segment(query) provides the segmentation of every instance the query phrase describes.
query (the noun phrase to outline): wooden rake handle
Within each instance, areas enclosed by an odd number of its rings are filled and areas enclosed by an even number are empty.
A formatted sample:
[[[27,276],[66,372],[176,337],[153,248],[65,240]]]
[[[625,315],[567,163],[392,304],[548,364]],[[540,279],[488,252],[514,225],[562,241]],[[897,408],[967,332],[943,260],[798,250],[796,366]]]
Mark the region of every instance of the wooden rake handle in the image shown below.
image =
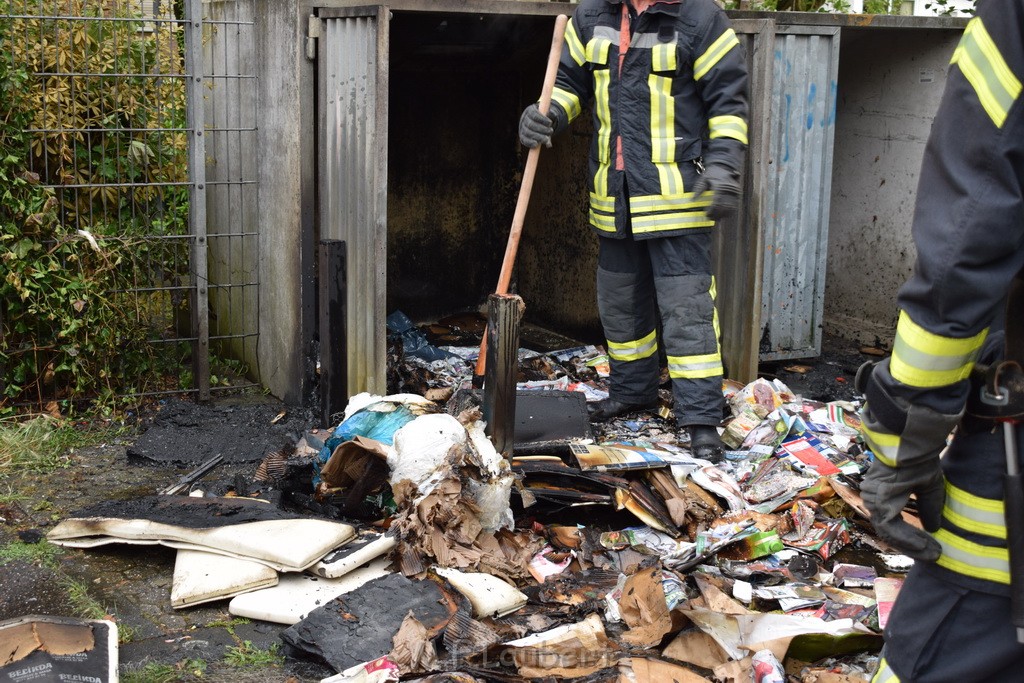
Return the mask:
[[[496,289],[496,293],[502,295],[507,294],[523,227],[542,146],[539,145],[529,150],[509,235]],[[568,20],[567,15],[557,15],[538,108],[542,114],[547,114],[550,107],[551,97],[558,70],[565,30]],[[475,371],[475,379],[481,380],[486,370],[487,334],[486,330],[481,341],[480,351]]]

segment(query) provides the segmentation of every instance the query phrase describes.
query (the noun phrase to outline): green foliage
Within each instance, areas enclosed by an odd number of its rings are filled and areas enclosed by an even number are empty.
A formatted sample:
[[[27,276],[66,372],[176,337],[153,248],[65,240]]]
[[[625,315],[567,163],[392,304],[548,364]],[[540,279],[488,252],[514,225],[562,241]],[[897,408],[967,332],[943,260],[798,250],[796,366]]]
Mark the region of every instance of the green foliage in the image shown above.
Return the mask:
[[[0,419],[0,479],[12,471],[48,472],[68,467],[70,463],[69,450],[103,443],[127,432],[128,428],[115,423],[110,423],[85,427],[46,416],[38,416],[28,420],[20,420],[13,418]]]
[[[234,627],[240,625],[251,623],[250,619],[242,617],[234,617],[229,620],[225,619],[215,620],[210,622],[205,626],[212,628],[224,628],[230,635],[235,636]]]
[[[179,672],[173,665],[151,662],[139,669],[132,669],[121,671],[119,678],[122,683],[173,683],[179,680]]]
[[[186,345],[152,344],[154,337],[168,337],[176,309],[186,306],[183,298],[139,293],[187,282],[187,239],[147,239],[187,236],[188,193],[187,182],[187,135],[184,129],[186,99],[178,41],[169,30],[162,40],[142,31],[143,22],[54,19],[46,15],[87,17],[127,15],[127,2],[98,4],[82,0],[39,0],[30,5],[37,18],[2,17],[24,13],[21,2],[0,0],[0,103],[0,222],[0,316],[3,326],[0,338],[0,414],[10,413],[14,404],[32,401],[41,409],[74,398],[93,397],[101,407],[112,408],[116,396],[156,389],[187,357]]]
[[[267,651],[253,645],[251,641],[246,640],[240,645],[226,648],[224,660],[227,664],[237,668],[261,668],[271,666],[279,666],[283,664],[283,656],[278,653],[278,646],[275,642]]]
[[[67,592],[70,606],[77,616],[87,619],[101,619],[108,618],[108,612],[99,601],[92,597],[87,584],[69,577],[65,576],[61,585]]]
[[[902,4],[901,0],[864,0],[864,14],[899,14]]]
[[[17,541],[0,546],[0,566],[18,560],[31,564],[52,569],[57,569],[59,565],[59,559],[62,552],[61,548],[46,541],[41,541],[37,543],[24,543]]]
[[[924,8],[933,12],[938,16],[966,16],[973,15],[976,10],[977,4],[977,0],[972,0],[965,9],[960,9],[950,0],[932,0],[932,2],[925,2]]]

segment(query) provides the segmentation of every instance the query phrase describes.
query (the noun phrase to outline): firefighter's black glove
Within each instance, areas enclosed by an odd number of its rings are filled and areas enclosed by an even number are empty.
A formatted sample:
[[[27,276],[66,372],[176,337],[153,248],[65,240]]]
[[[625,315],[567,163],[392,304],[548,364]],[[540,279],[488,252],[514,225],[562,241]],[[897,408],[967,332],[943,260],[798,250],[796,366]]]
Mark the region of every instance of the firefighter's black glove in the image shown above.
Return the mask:
[[[521,143],[528,148],[533,148],[542,144],[551,148],[551,140],[557,126],[557,117],[553,110],[546,114],[542,114],[539,110],[539,105],[535,103],[528,106],[522,113],[519,124],[519,135]]]
[[[717,164],[709,164],[698,178],[693,187],[693,191],[698,197],[706,192],[711,191],[711,203],[705,210],[706,216],[716,221],[733,216],[737,211],[739,204],[741,188],[739,174],[725,166]]]
[[[871,465],[861,485],[861,493],[878,536],[916,560],[936,561],[941,553],[941,545],[926,531],[933,532],[939,529],[945,497],[944,479],[938,457],[912,465],[893,468],[876,459]],[[925,532],[913,526],[902,519],[902,512],[912,493],[916,496],[918,512]]]

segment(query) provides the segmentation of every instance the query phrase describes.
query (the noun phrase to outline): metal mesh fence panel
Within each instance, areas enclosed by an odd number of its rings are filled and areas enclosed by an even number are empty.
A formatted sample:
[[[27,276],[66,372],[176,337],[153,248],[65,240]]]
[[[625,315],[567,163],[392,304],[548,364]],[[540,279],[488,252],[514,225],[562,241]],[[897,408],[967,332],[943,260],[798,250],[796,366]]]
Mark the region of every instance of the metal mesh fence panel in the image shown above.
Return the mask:
[[[212,391],[248,385],[246,359],[255,357],[258,295],[255,240],[251,213],[238,206],[255,203],[256,184],[251,139],[255,129],[255,74],[248,73],[253,40],[253,20],[232,11],[237,3],[166,2],[155,0],[0,0],[0,113],[4,172],[17,192],[2,214],[7,286],[3,304],[0,406],[26,402],[44,405],[82,399],[109,401],[185,391],[206,399]]]

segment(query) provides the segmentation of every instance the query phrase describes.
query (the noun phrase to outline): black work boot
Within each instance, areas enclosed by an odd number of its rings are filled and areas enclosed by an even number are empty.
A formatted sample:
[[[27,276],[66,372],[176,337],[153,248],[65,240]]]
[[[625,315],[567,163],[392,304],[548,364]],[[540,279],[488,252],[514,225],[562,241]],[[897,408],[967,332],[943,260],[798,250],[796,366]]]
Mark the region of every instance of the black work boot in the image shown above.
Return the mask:
[[[699,459],[707,460],[714,464],[721,462],[726,448],[715,427],[704,425],[694,425],[687,428],[689,432],[691,444],[690,446],[693,457]]]
[[[643,410],[649,410],[657,407],[657,400],[642,404],[625,403],[611,398],[607,398],[596,402],[588,404],[588,412],[591,421],[598,422],[603,422],[622,415]]]

